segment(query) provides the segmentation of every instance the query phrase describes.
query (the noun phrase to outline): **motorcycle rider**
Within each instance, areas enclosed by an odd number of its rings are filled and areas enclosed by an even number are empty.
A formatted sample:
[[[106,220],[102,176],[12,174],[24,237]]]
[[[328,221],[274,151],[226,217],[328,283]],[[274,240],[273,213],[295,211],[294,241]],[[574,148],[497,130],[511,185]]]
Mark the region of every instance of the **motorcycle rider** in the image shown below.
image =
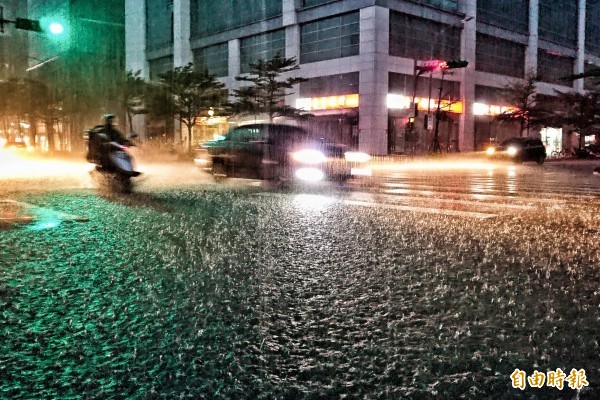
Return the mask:
[[[133,144],[115,127],[116,123],[116,116],[112,114],[105,114],[103,117],[103,124],[101,127],[101,132],[107,136],[102,146],[100,153],[100,161],[103,169],[110,169],[110,162],[108,149],[109,149],[108,142],[115,142],[121,145],[130,146]],[[137,176],[141,173],[137,171],[133,171],[133,176]]]
[[[105,133],[109,142],[115,142],[122,145],[130,145],[131,143],[115,126],[116,115],[110,114],[105,114],[103,118],[103,133]]]

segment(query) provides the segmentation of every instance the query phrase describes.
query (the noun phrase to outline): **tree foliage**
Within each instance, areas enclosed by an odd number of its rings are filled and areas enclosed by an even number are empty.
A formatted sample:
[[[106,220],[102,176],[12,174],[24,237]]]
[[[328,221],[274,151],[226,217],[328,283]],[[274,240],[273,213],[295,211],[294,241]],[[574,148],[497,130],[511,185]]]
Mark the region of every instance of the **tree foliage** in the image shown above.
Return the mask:
[[[232,104],[232,112],[239,114],[266,114],[271,122],[275,117],[282,116],[296,118],[300,118],[306,115],[302,110],[285,104],[285,97],[294,93],[289,91],[296,84],[306,81],[305,78],[292,76],[284,77],[283,75],[288,74],[300,68],[295,58],[284,58],[278,54],[269,60],[259,60],[254,63],[250,63],[250,72],[235,77],[237,81],[250,83],[252,85],[244,86],[234,91],[234,95],[238,100]]]
[[[159,75],[160,82],[165,91],[169,103],[175,113],[174,117],[186,126],[188,131],[187,142],[188,140],[188,150],[191,150],[192,132],[192,128],[196,123],[200,117],[208,115],[208,111],[212,108],[219,109],[226,104],[228,92],[224,84],[216,80],[216,78],[205,70],[194,69],[194,64],[190,63],[185,66],[177,67],[170,71]]]
[[[549,115],[538,95],[537,90],[537,84],[540,78],[530,73],[524,80],[505,87],[504,92],[505,100],[509,106],[507,110],[495,117],[496,120],[506,122],[517,122],[520,127],[520,136],[529,136],[530,129],[542,126],[546,123]]]
[[[9,121],[15,121],[19,136],[22,132],[22,123],[26,121],[29,125],[30,144],[35,145],[37,138],[37,120],[48,120],[48,115],[52,114],[57,107],[50,89],[47,84],[41,81],[33,79],[18,79],[14,78],[0,84],[0,90],[4,94],[0,99],[0,115],[2,116],[4,131],[8,132]]]
[[[121,108],[125,111],[130,131],[133,131],[133,115],[144,114],[148,112],[147,108],[145,107],[146,89],[147,84],[141,76],[141,71],[128,71],[124,77],[124,81],[122,86],[121,99]]]
[[[567,125],[573,127],[579,134],[579,149],[583,148],[585,135],[596,133],[600,127],[600,91],[596,90],[585,93],[569,92],[557,92],[558,98],[565,108],[561,110],[555,110],[553,114],[553,124],[559,126],[563,126]]]

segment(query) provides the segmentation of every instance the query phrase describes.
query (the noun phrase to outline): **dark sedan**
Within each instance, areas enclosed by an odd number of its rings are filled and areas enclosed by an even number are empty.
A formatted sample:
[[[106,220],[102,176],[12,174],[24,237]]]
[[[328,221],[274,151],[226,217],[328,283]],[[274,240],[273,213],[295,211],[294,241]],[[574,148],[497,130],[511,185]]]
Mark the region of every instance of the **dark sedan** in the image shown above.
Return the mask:
[[[517,163],[528,161],[534,161],[540,164],[544,163],[546,156],[546,150],[544,144],[540,139],[515,137],[506,140],[494,147],[489,147],[486,151],[489,157],[509,159]]]
[[[265,123],[239,126],[232,129],[221,139],[207,142],[198,148],[195,160],[200,167],[212,173],[217,180],[226,177],[254,178],[281,181],[295,181],[313,182],[325,180],[344,180],[352,176],[353,172],[368,162],[369,158],[368,154],[348,151],[343,145],[325,143],[318,140],[314,140],[306,130],[298,126]]]

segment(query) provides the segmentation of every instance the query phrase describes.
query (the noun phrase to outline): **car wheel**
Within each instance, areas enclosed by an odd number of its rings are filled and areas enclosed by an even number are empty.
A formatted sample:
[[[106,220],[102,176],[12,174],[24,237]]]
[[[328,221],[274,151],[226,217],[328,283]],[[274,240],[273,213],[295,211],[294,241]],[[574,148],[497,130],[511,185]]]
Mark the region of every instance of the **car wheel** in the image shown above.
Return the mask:
[[[214,181],[218,183],[222,182],[227,178],[227,174],[224,165],[220,163],[214,163],[212,167],[212,174]]]
[[[537,161],[536,159],[537,164],[542,165],[544,163],[545,159],[546,158],[542,155],[540,155],[537,159]]]
[[[274,175],[273,180],[275,184],[278,188],[284,189],[289,188],[292,184],[293,176],[293,172],[291,167],[287,165],[283,165],[278,167]]]

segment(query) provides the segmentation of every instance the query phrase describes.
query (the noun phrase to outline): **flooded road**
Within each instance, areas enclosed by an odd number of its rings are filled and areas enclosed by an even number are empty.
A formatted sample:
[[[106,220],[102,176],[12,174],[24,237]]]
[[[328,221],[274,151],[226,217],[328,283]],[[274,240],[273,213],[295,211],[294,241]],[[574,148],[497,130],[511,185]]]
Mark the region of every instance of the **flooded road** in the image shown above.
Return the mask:
[[[188,164],[139,164],[146,176],[129,196],[103,193],[94,188],[85,163],[74,162],[72,172],[39,176],[4,178],[1,197],[18,203],[25,218],[0,229],[1,398],[72,398],[88,394],[125,398],[369,398],[572,398],[578,394],[565,383],[564,391],[552,387],[513,389],[510,376],[517,368],[526,372],[585,370],[590,385],[581,388],[579,399],[598,398],[600,363],[597,335],[600,270],[598,182],[582,170],[550,165],[499,165],[492,168],[399,168],[377,172],[373,178],[341,185],[275,190],[255,181],[233,179],[218,185]],[[16,215],[17,205],[10,203],[3,208]]]

